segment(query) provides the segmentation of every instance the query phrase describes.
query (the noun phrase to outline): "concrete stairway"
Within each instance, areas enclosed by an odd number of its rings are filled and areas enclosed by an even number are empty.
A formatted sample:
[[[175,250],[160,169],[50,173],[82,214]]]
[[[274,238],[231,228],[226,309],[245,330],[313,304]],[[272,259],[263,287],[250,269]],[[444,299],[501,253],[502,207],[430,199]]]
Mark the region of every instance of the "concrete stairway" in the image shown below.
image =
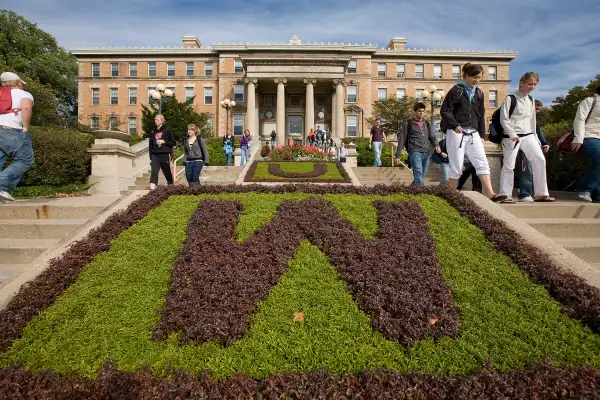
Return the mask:
[[[362,185],[367,186],[373,186],[377,184],[396,185],[410,185],[413,180],[413,176],[412,171],[401,167],[357,167],[352,170]],[[435,185],[439,184],[441,177],[440,169],[434,166],[430,168],[425,176],[425,185]]]
[[[210,166],[202,169],[200,177],[201,184],[210,185],[223,185],[234,184],[243,167],[235,166]],[[135,185],[128,188],[131,190],[148,190],[149,188],[150,172],[148,171],[136,179]],[[174,183],[188,185],[185,176],[185,172],[181,172]],[[167,183],[162,172],[159,175],[158,185],[166,185]],[[178,166],[177,169],[178,173],[183,167]]]
[[[543,203],[525,204],[502,204],[504,208],[540,232],[553,240],[600,271],[600,204],[594,204],[563,200],[559,200],[555,203],[547,204]]]
[[[67,242],[76,232],[109,206],[120,198],[117,196],[99,196],[95,197],[85,197],[54,199],[19,200],[11,203],[0,204],[0,288],[6,285],[40,257]]]

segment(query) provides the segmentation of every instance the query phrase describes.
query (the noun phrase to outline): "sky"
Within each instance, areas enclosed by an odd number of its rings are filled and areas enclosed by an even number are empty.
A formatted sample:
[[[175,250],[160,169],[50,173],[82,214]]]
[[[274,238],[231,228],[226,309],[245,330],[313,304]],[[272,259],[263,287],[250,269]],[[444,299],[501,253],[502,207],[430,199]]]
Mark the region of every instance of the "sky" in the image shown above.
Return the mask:
[[[381,0],[371,3],[359,0],[298,0],[287,2],[279,0],[230,1],[154,0],[105,0],[87,3],[80,0],[3,0],[1,7],[18,13],[55,37],[60,45],[67,49],[93,47],[182,46],[180,37],[184,35],[197,36],[205,47],[220,42],[287,42],[295,34],[305,42],[374,43],[384,48],[392,37],[405,37],[409,48],[484,50],[512,50],[520,53],[511,64],[511,89],[516,89],[520,76],[529,71],[539,72],[540,81],[533,95],[548,105],[558,96],[566,95],[569,89],[577,85],[585,86],[600,73],[600,0],[509,0],[493,1],[453,0],[448,2],[432,1]]]

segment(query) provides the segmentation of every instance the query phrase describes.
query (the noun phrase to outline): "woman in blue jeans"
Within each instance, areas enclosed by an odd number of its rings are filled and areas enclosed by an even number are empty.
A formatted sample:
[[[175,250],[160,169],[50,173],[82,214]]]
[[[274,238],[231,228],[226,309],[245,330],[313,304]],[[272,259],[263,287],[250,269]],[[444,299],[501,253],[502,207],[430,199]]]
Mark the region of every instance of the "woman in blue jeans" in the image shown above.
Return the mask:
[[[579,151],[591,160],[592,166],[579,183],[577,190],[579,199],[583,201],[596,203],[600,202],[600,86],[597,86],[595,95],[585,99],[579,104],[574,123],[574,138],[572,143],[571,150],[576,152]]]
[[[250,156],[250,142],[252,139],[249,129],[246,129],[240,141],[241,159],[240,166],[244,166],[245,164],[249,162]]]
[[[194,124],[188,124],[188,136],[184,141],[184,158],[186,178],[189,185],[200,185],[199,177],[203,166],[209,163],[208,153],[204,139],[199,134],[199,128]]]

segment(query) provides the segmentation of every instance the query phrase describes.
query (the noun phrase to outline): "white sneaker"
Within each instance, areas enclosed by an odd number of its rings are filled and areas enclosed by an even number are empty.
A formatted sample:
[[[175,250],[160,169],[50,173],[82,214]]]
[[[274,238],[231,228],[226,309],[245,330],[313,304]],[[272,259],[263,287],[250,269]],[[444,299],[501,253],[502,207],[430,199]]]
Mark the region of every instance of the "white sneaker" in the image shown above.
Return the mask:
[[[527,197],[520,198],[519,201],[520,202],[525,202],[530,203],[534,202],[533,198],[531,196],[527,196]]]
[[[592,202],[591,193],[589,192],[578,192],[578,198],[583,201],[588,202]]]
[[[9,192],[4,191],[0,191],[0,198],[4,201],[15,201],[15,198],[8,193]],[[591,202],[591,199],[590,200]]]
[[[152,183],[150,185],[150,190],[154,190],[156,188],[156,184]]]

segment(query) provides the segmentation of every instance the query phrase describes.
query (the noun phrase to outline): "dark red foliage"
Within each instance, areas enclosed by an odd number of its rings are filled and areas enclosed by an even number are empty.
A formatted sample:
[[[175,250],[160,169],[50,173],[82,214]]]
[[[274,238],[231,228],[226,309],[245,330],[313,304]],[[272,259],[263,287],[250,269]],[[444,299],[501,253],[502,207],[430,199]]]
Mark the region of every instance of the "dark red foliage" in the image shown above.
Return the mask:
[[[282,161],[275,163],[269,161],[268,168],[268,172],[272,175],[281,177],[287,179],[267,178],[259,178],[254,176],[260,161],[254,161],[248,170],[244,179],[245,182],[294,182],[317,183],[349,183],[352,181],[344,168],[342,162],[335,162],[336,167],[342,176],[342,179],[330,179],[320,178],[318,177],[326,173],[327,169],[325,162],[312,162],[315,167],[313,171],[307,173],[287,172],[281,170],[280,163],[285,162],[295,162],[293,161]]]
[[[381,332],[386,338],[406,344],[429,337],[437,338],[458,333],[459,317],[448,285],[444,283],[436,256],[434,240],[429,235],[426,217],[416,202],[397,203],[375,202],[380,229],[376,240],[365,240],[350,222],[340,217],[335,209],[323,199],[312,198],[302,202],[282,202],[276,216],[243,244],[237,244],[234,234],[241,209],[240,203],[208,199],[201,202],[191,219],[188,230],[188,239],[174,269],[171,287],[166,297],[160,325],[154,335],[155,339],[165,340],[171,332],[182,332],[182,342],[195,341],[199,342],[214,341],[228,346],[244,336],[259,302],[265,299],[285,271],[301,240],[306,238],[323,250],[346,283],[358,306],[371,316],[373,328]],[[438,320],[435,324],[428,323],[428,316]],[[411,232],[399,241],[403,230]]]
[[[145,369],[135,373],[117,371],[114,366],[108,364],[96,378],[66,377],[50,371],[30,372],[18,367],[0,369],[0,399],[220,399],[443,399],[488,399],[493,400],[520,399],[600,399],[600,372],[589,367],[571,369],[544,364],[505,374],[488,369],[476,375],[466,376],[443,377],[426,374],[401,374],[386,370],[365,371],[356,376],[331,374],[322,371],[281,375],[259,380],[251,379],[241,374],[229,379],[216,382],[206,374],[196,377],[182,372],[172,371],[169,378],[157,376]]]

